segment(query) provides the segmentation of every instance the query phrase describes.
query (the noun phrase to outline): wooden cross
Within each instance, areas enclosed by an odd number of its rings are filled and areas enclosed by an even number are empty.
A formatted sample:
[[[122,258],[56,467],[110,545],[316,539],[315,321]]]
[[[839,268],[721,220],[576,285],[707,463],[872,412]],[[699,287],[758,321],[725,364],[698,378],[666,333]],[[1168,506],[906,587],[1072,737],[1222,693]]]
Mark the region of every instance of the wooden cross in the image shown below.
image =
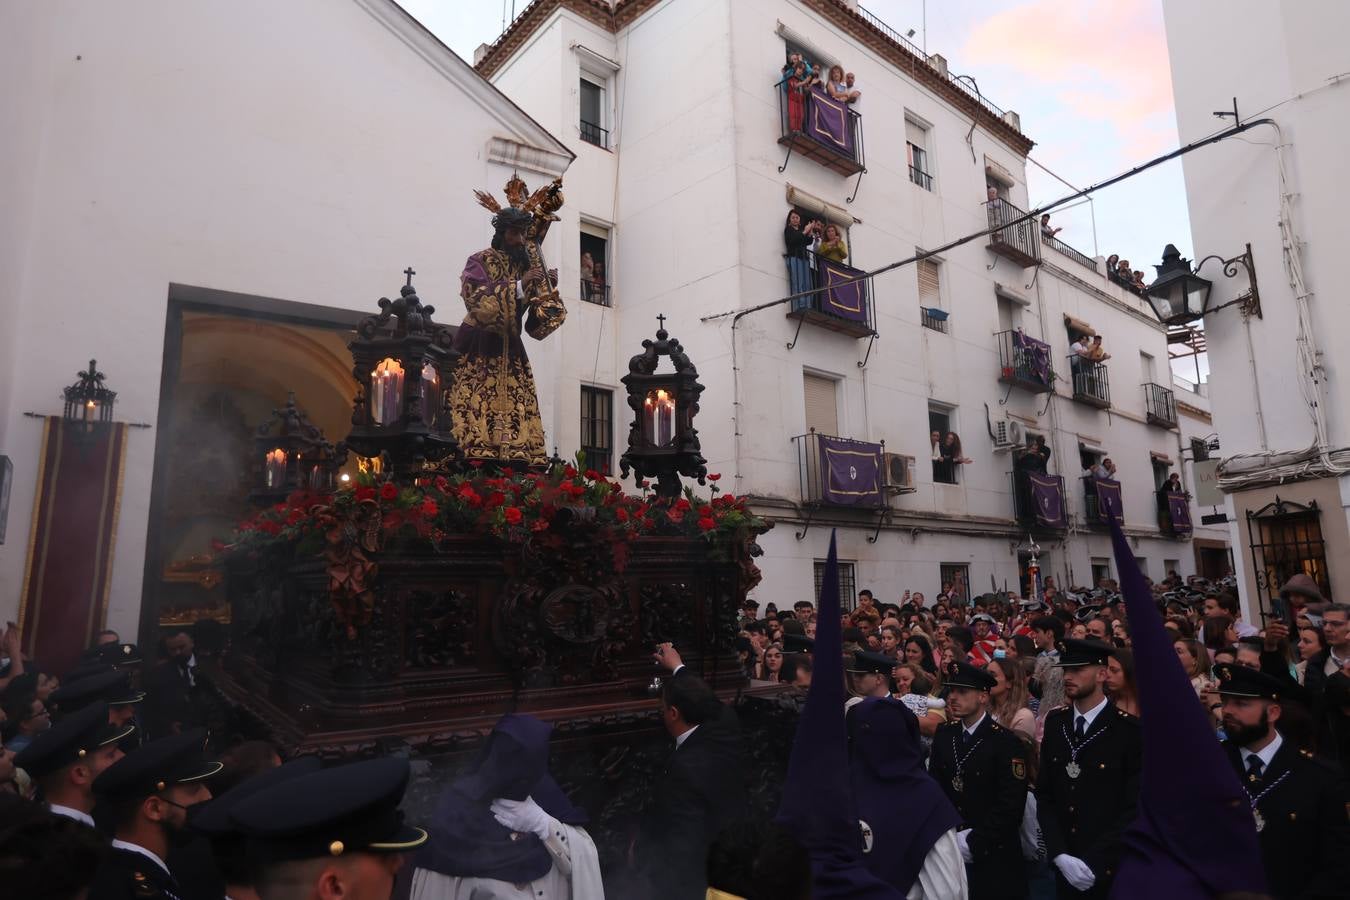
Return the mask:
[[[666,318],[663,314],[658,315],[659,330],[664,330],[664,322]]]
[[[412,276],[416,274],[415,270],[410,267],[406,269],[405,268],[404,273],[407,277],[407,286],[411,286],[411,282]]]

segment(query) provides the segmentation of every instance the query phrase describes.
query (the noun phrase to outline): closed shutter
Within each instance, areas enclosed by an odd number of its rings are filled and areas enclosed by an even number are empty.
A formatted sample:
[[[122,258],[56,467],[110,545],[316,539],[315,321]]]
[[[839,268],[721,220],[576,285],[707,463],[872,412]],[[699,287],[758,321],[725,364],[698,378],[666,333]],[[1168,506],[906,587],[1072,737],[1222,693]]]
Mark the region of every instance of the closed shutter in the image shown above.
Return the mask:
[[[810,374],[804,374],[804,385],[806,424],[808,432],[813,429],[818,433],[834,436],[839,434],[837,406],[837,385],[834,380]]]
[[[926,129],[912,121],[905,119],[905,129],[907,142],[921,149],[926,149]]]
[[[940,297],[939,264],[929,259],[925,259],[918,262],[918,283],[920,306],[927,308],[940,308]]]

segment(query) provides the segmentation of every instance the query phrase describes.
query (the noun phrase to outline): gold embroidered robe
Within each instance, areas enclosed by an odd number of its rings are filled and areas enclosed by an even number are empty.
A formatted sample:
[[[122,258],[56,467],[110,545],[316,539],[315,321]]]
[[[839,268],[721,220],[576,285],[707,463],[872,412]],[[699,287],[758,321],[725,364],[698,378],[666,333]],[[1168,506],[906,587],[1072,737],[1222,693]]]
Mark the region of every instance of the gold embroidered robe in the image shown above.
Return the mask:
[[[506,253],[488,248],[469,257],[461,277],[461,295],[468,311],[457,333],[455,347],[462,355],[455,365],[449,403],[456,438],[466,459],[495,460],[528,465],[544,465],[548,458],[534,379],[521,336],[522,330],[540,341],[559,327],[566,313],[558,303],[554,315],[541,315],[529,296],[518,296],[518,281],[525,273],[512,264]]]

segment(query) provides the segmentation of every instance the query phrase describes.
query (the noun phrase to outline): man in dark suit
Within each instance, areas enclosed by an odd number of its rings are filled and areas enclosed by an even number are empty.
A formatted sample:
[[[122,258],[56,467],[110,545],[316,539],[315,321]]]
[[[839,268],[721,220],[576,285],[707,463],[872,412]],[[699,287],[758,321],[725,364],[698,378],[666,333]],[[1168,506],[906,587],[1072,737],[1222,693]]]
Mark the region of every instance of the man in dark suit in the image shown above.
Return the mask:
[[[1226,752],[1248,793],[1270,888],[1276,898],[1325,898],[1346,896],[1345,861],[1350,854],[1350,792],[1340,768],[1286,742],[1278,728],[1288,685],[1260,671],[1241,666],[1224,665],[1219,670]]]
[[[989,691],[996,683],[995,678],[977,667],[954,661],[944,672],[944,684],[949,690],[946,704],[954,720],[939,727],[933,741],[929,770],[961,815],[962,825],[956,836],[967,865],[971,896],[982,898],[1024,898],[1028,893],[1019,835],[1027,793],[1026,753],[1019,738],[999,725],[988,715]]]
[[[1038,814],[1047,853],[1057,872],[1058,897],[1106,898],[1122,853],[1121,835],[1135,817],[1142,760],[1142,744],[1138,720],[1113,706],[1103,694],[1106,664],[1111,648],[1099,641],[1066,640],[1056,666],[1064,671],[1064,689],[1072,705],[1053,711],[1046,717],[1037,790]]]
[[[633,856],[651,897],[663,900],[702,900],[706,890],[706,863],[708,848],[721,830],[747,814],[749,802],[746,787],[746,761],[735,713],[721,704],[706,683],[684,665],[677,651],[668,643],[659,646],[653,659],[672,674],[662,684],[660,703],[661,722],[676,744],[654,787],[641,823]]]

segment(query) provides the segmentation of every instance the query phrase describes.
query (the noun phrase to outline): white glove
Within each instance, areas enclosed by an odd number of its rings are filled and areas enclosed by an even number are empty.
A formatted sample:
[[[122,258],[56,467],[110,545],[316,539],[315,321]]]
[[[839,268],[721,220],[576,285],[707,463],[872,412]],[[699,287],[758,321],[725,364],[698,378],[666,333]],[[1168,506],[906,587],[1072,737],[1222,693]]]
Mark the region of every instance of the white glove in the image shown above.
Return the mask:
[[[490,810],[497,822],[507,829],[519,833],[533,833],[542,840],[548,838],[551,828],[551,818],[531,797],[521,801],[498,798],[491,803]]]
[[[955,836],[963,859],[966,864],[973,864],[973,857],[968,842],[971,829],[967,829],[957,832]]]
[[[1078,891],[1085,891],[1091,888],[1095,881],[1095,875],[1087,864],[1080,859],[1067,854],[1059,854],[1054,858],[1053,862],[1070,885]]]

